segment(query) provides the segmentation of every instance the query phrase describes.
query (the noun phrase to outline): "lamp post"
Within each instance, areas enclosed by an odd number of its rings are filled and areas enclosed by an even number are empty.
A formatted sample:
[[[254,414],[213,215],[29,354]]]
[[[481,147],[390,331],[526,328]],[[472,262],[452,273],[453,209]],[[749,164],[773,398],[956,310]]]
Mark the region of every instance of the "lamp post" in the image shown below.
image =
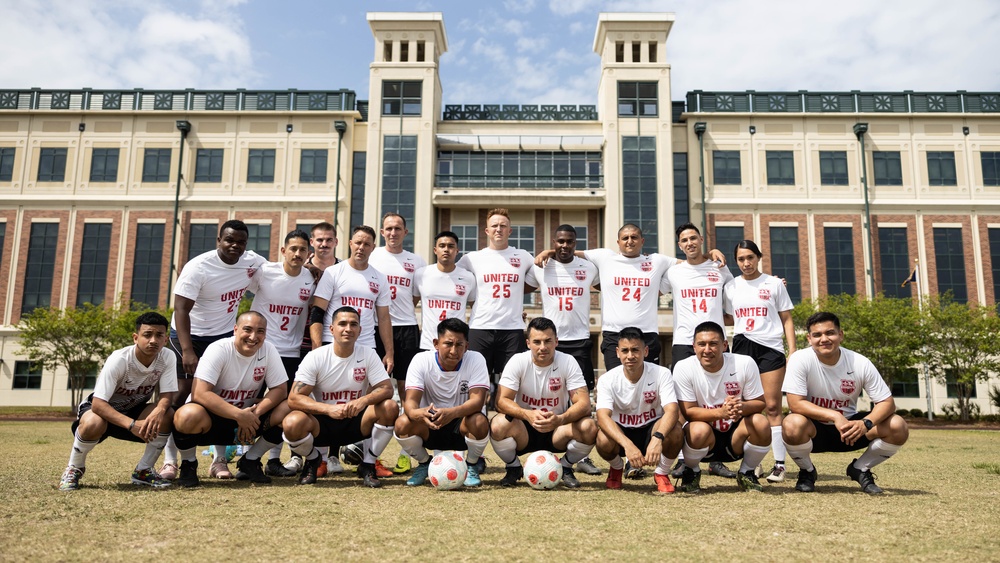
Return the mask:
[[[339,190],[341,179],[341,153],[343,137],[347,127],[346,121],[340,120],[334,121],[334,127],[338,134],[337,160],[336,169],[335,199],[334,216],[335,236],[337,233],[337,227],[339,223]]]
[[[707,228],[707,219],[706,192],[704,176],[704,157],[703,136],[707,129],[707,122],[696,122],[693,127],[699,143],[699,178],[701,190],[701,200],[703,213],[702,222],[703,245],[704,245],[703,251],[706,252],[709,246],[709,238]]]
[[[853,126],[853,130],[860,144],[862,178],[861,176],[864,197],[865,213],[865,230],[867,238],[867,254],[866,267],[867,271],[866,280],[866,286],[869,300],[874,297],[875,289],[875,285],[873,263],[873,242],[867,173],[866,158],[864,140],[864,136],[868,129],[868,123],[857,123]]]
[[[180,146],[178,162],[178,170],[174,203],[173,226],[171,241],[170,263],[170,270],[168,273],[168,283],[166,299],[167,306],[169,307],[172,293],[172,285],[175,269],[175,259],[177,243],[177,234],[179,222],[179,201],[183,168],[183,163],[184,145],[187,135],[191,130],[191,123],[186,120],[176,120],[176,127],[180,132]]]

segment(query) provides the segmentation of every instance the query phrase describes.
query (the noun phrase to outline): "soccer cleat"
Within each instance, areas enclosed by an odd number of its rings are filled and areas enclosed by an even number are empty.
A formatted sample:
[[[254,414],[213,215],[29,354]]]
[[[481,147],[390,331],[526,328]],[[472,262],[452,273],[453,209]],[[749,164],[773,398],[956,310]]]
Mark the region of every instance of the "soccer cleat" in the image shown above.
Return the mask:
[[[602,470],[598,468],[594,465],[592,461],[589,457],[585,457],[576,464],[576,469],[587,475],[602,475]]]
[[[298,484],[303,485],[314,484],[317,479],[319,469],[326,466],[321,456],[317,455],[314,459],[306,459],[303,464],[301,472],[298,479]]]
[[[132,484],[150,486],[154,488],[166,488],[171,486],[171,482],[164,479],[151,468],[140,470],[134,470],[131,477]]]
[[[700,483],[701,471],[695,471],[685,465],[679,490],[686,493],[697,493],[700,489]]]
[[[269,459],[265,467],[265,474],[269,476],[278,477],[294,477],[297,473],[295,470],[289,469],[279,461],[281,459]]]
[[[753,470],[749,470],[745,472],[739,472],[736,479],[739,487],[742,491],[756,491],[760,492],[764,490],[758,478]]]
[[[606,488],[611,489],[621,489],[622,483],[623,470],[621,469],[609,468],[608,476],[606,480]]]
[[[316,471],[316,477],[321,478],[326,476],[328,472],[328,460],[324,461],[321,456],[318,458],[321,462],[318,467]]]
[[[253,460],[247,459],[244,454],[237,463],[237,472],[235,476],[237,480],[248,480],[254,483],[263,484],[271,483],[272,479],[264,473],[261,461],[260,459]]]
[[[327,472],[336,474],[337,473],[342,473],[345,471],[339,460],[334,456],[332,456],[327,459]]]
[[[566,488],[575,489],[580,487],[580,482],[575,476],[574,472],[572,468],[563,467],[562,483]]]
[[[523,477],[523,467],[519,465],[515,467],[507,467],[505,475],[500,481],[501,487],[515,487]]]
[[[765,473],[762,464],[758,464],[758,465],[755,469],[754,467],[754,472],[755,476],[759,479],[763,477],[764,477]]]
[[[631,466],[630,462],[627,461],[625,465],[624,474],[626,479],[630,479],[637,480],[645,478],[647,475],[646,470],[640,467],[638,468]]]
[[[232,479],[233,475],[229,470],[227,462],[219,460],[212,462],[209,475],[213,478],[224,479]]]
[[[182,460],[179,470],[179,475],[175,481],[174,479],[174,484],[181,487],[196,487],[200,485],[200,482],[197,473],[198,464],[197,460],[193,461]]]
[[[883,494],[884,490],[875,484],[875,477],[870,470],[861,470],[854,467],[855,459],[848,466],[846,472],[848,476],[859,484],[863,492],[870,495],[876,495]]]
[[[815,466],[810,472],[800,468],[798,475],[797,481],[795,486],[795,490],[801,492],[815,492],[815,483],[818,476]]]
[[[670,476],[675,479],[679,479],[683,476],[684,468],[686,467],[683,460],[678,460],[675,464],[671,471]]]
[[[481,455],[478,461],[474,465],[479,475],[480,474],[485,473],[486,469],[486,461],[485,456]]]
[[[770,483],[779,483],[785,481],[786,469],[784,465],[775,465],[765,479]]]
[[[374,465],[374,469],[376,477],[380,478],[384,478],[393,476],[394,472],[383,465],[381,461],[377,459]]]
[[[482,485],[482,482],[478,471],[476,467],[476,464],[468,465],[467,474],[463,484],[466,487],[478,487]]]
[[[79,481],[85,471],[85,468],[77,468],[73,466],[68,466],[65,470],[61,477],[58,490],[63,491],[71,491],[80,489]]]
[[[409,456],[402,452],[398,457],[396,466],[392,470],[392,474],[403,474],[407,473],[411,471],[411,464]]]
[[[427,480],[430,463],[430,458],[426,462],[420,463],[413,470],[411,477],[406,481],[406,485],[411,486],[419,486],[424,484]]]
[[[293,452],[288,462],[287,461],[284,465],[285,468],[291,470],[295,473],[298,473],[302,469],[303,465],[303,457]]]
[[[721,462],[717,461],[709,462],[709,474],[712,475],[731,479],[736,478],[737,473],[732,471]]]
[[[172,481],[176,478],[178,473],[178,469],[176,465],[167,461],[160,469],[158,473],[162,479]]]
[[[672,493],[676,491],[670,480],[669,476],[665,474],[654,473],[654,480],[657,486],[657,491],[661,493]]]
[[[370,488],[378,488],[382,485],[378,477],[376,464],[364,463],[364,462],[358,465],[358,474],[362,479],[364,485]]]

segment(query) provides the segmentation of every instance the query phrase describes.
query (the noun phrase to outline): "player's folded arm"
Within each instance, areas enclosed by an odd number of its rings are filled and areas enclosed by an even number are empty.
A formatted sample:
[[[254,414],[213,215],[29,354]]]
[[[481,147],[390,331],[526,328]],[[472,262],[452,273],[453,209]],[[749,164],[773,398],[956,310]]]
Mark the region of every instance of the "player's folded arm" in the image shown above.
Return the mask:
[[[200,405],[210,412],[224,418],[233,420],[237,420],[241,409],[227,402],[214,392],[214,384],[202,379],[195,378],[192,386],[191,397],[191,401]]]
[[[710,423],[727,418],[725,414],[725,410],[721,408],[711,409],[699,407],[696,402],[690,401],[679,401],[681,412],[688,421],[694,421]]]

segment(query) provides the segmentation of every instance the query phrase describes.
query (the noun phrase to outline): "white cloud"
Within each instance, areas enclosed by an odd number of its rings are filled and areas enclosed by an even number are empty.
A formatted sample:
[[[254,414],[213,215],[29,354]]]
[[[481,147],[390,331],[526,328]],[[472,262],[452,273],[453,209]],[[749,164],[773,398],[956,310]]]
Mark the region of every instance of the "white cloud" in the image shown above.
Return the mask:
[[[601,4],[600,0],[549,0],[549,9],[554,13],[558,15],[571,15],[598,8]]]
[[[528,37],[520,37],[515,40],[515,45],[518,52],[531,52],[544,55],[543,51],[547,46],[549,42],[547,38],[543,37]]]
[[[536,4],[536,0],[504,0],[503,5],[509,11],[517,13],[528,13],[534,10]]]

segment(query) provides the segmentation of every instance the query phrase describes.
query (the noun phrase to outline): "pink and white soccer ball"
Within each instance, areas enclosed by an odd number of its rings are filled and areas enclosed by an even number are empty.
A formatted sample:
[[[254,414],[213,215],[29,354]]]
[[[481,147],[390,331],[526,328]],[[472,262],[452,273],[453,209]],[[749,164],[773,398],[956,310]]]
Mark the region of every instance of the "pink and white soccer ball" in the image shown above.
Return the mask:
[[[563,469],[558,457],[549,451],[537,451],[528,455],[525,461],[523,469],[524,473],[524,478],[531,487],[538,490],[551,489],[557,486],[562,479]]]
[[[428,471],[428,477],[432,485],[438,490],[453,490],[462,486],[467,475],[467,465],[462,452],[446,451],[435,455],[430,464]]]

